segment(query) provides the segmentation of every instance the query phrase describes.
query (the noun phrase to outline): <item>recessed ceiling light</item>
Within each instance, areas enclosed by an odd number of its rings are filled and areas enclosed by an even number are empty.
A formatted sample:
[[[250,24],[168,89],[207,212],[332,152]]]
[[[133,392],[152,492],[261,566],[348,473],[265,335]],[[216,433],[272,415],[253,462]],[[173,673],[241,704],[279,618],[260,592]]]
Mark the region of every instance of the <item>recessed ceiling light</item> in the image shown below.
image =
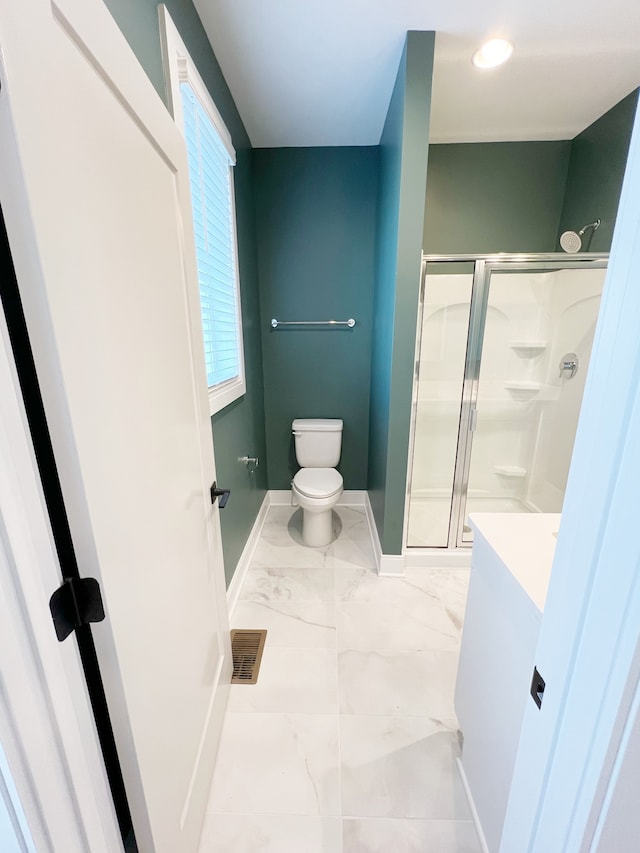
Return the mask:
[[[491,39],[479,48],[472,57],[472,61],[475,66],[479,68],[490,68],[495,67],[507,61],[513,52],[513,45],[509,42],[503,39]]]

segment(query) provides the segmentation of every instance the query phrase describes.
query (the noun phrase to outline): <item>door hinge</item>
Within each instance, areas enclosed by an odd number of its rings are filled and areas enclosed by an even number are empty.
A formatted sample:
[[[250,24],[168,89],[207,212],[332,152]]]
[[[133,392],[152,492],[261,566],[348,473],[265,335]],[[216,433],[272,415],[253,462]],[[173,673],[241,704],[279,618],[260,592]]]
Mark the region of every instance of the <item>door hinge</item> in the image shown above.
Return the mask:
[[[224,509],[230,497],[230,489],[222,489],[218,488],[215,480],[210,490],[211,498],[211,503],[214,504],[218,498],[219,509]]]
[[[98,581],[93,578],[73,578],[65,578],[62,584],[52,595],[49,602],[49,606],[58,640],[62,642],[75,630],[79,627],[104,620],[105,616],[102,598]]]
[[[535,665],[534,668],[531,685],[530,692],[533,699],[538,708],[541,708],[542,701],[545,688],[545,682],[539,673]]]

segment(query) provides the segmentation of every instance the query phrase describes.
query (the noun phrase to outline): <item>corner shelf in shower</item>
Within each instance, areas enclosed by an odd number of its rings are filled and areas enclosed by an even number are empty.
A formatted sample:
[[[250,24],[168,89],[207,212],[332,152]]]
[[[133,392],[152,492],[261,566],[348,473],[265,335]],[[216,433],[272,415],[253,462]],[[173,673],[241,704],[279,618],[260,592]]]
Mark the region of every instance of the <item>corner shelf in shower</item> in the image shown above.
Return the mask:
[[[528,400],[535,396],[541,389],[541,383],[533,381],[521,380],[512,380],[504,383],[505,389],[509,391],[515,399],[522,401]]]
[[[527,470],[519,466],[509,465],[497,465],[493,467],[493,471],[498,475],[509,478],[524,478],[527,474]]]
[[[542,339],[536,340],[532,339],[530,340],[514,340],[510,342],[509,347],[516,352],[517,355],[522,358],[534,358],[541,354],[547,347],[547,341]]]

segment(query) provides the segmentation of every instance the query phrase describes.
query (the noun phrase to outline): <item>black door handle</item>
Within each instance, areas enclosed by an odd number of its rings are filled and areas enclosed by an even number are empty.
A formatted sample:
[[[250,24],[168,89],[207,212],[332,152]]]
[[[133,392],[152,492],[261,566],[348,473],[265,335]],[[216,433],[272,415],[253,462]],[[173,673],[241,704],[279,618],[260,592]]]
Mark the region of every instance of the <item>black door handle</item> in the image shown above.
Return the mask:
[[[211,503],[214,504],[218,498],[219,509],[224,509],[230,497],[230,489],[222,489],[218,488],[215,480],[210,490],[211,498]]]

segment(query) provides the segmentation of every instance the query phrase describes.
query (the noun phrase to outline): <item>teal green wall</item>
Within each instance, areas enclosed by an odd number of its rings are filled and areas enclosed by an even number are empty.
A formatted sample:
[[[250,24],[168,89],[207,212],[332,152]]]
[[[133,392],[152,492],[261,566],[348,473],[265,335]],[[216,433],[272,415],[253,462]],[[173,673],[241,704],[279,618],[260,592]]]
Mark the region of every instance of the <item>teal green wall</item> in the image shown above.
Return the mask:
[[[413,370],[426,185],[432,72],[435,34],[430,32],[408,32],[380,143],[380,176],[376,249],[376,271],[371,379],[369,470],[368,491],[383,551],[387,554],[401,554],[410,421]]]
[[[376,262],[376,273],[374,297],[373,344],[371,358],[371,383],[368,474],[368,494],[380,539],[383,544],[387,462],[389,435],[390,399],[397,256],[398,252],[398,225],[401,185],[402,149],[407,56],[407,48],[405,44],[380,143],[380,176],[377,223]]]
[[[215,437],[217,476],[220,486],[232,489],[232,496],[224,511],[220,513],[226,576],[229,582],[265,494],[266,482],[262,365],[253,190],[252,153],[248,136],[193,4],[188,0],[166,0],[167,8],[231,134],[237,154],[237,163],[234,172],[247,391],[245,396],[212,418]],[[156,0],[105,0],[106,4],[162,99],[165,95]],[[245,455],[258,456],[262,463],[253,475],[237,459]]]
[[[425,205],[424,252],[432,254],[515,252],[551,252],[555,249],[563,202],[571,145],[569,141],[550,142],[510,142],[447,144],[431,145],[429,149],[429,169]]]
[[[557,237],[565,230],[579,231],[584,225],[601,218],[601,226],[594,234],[589,247],[590,251],[607,253],[610,249],[638,98],[638,90],[635,90],[573,139],[564,203]]]
[[[429,146],[429,175],[425,203],[424,251],[431,254],[513,252],[546,252],[560,250],[559,235],[564,230],[576,230],[599,217],[603,221],[590,244],[590,251],[609,252],[638,96],[637,89],[616,105],[571,141],[543,142],[439,144]]]
[[[291,434],[291,421],[297,417],[343,418],[344,426],[341,471],[346,489],[366,489],[367,476],[369,398],[378,158],[378,148],[332,148],[263,149],[254,151],[255,189],[261,302],[268,473],[269,489],[287,489],[297,468]],[[283,328],[271,331],[268,323],[272,317],[282,320],[357,319],[355,328]]]

